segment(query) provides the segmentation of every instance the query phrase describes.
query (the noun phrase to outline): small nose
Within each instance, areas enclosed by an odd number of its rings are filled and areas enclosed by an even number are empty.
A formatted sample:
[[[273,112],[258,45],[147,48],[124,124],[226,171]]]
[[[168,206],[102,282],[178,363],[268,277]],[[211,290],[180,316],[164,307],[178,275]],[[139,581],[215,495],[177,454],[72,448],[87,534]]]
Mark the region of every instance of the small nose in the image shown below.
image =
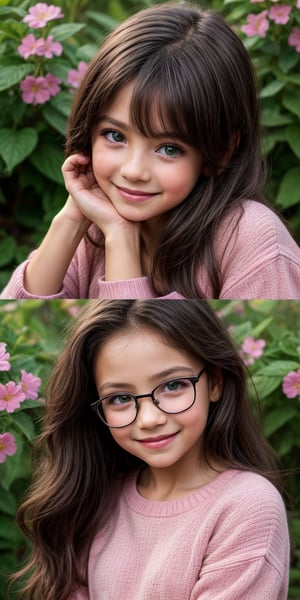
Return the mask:
[[[123,159],[122,165],[120,171],[122,177],[127,180],[136,182],[137,181],[141,181],[146,182],[150,180],[150,175],[149,168],[147,164],[147,160],[145,155],[142,151],[133,149],[128,149]]]
[[[163,424],[166,422],[167,415],[157,408],[151,399],[152,398],[143,398],[138,401],[139,405],[137,420],[138,425],[142,428],[148,428],[150,429]]]

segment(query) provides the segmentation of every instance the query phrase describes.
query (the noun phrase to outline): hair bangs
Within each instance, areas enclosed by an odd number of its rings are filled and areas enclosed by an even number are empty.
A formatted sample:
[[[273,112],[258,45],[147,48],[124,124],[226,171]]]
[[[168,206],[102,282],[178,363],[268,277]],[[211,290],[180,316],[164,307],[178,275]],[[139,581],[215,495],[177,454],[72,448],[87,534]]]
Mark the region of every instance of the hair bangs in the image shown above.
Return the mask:
[[[190,95],[185,92],[185,78],[178,76],[177,67],[168,61],[161,61],[161,64],[145,65],[133,82],[134,86],[131,103],[131,117],[132,121],[140,132],[147,137],[159,137],[169,134],[192,146],[199,147],[199,139],[194,127],[190,127],[190,123],[195,121],[195,114],[191,115],[192,108]]]

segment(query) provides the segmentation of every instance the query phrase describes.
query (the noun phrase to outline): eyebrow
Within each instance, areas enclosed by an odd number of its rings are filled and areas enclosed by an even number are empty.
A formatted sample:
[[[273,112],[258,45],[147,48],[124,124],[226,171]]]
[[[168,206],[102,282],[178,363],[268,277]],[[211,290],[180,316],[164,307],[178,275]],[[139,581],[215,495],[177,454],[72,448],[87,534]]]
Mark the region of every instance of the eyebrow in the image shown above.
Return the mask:
[[[106,121],[117,127],[126,131],[130,130],[130,126],[127,124],[114,118],[115,117],[110,117],[106,115],[102,115],[101,117],[100,115],[99,123],[103,122],[101,121]],[[155,133],[148,137],[150,137],[156,139],[167,137],[169,138],[176,139],[180,140],[182,136],[179,132],[174,132],[162,130],[163,131]]]
[[[155,380],[160,380],[160,378],[165,379],[163,378],[175,375],[179,372],[181,373],[185,371],[187,375],[192,376],[195,370],[190,367],[182,366],[175,366],[170,368],[169,368],[153,375],[149,377],[150,383],[152,380],[153,384]],[[107,382],[99,388],[99,393],[103,394],[104,389],[111,387],[123,391],[127,388],[132,386],[132,383],[126,382]],[[184,373],[182,376],[184,377]]]

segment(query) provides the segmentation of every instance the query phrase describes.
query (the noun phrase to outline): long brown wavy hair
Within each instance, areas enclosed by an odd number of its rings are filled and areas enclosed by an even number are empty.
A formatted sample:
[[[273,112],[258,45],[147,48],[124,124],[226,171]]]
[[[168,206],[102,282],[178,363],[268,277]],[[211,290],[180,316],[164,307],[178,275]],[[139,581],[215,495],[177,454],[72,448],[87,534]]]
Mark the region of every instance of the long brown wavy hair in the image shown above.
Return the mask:
[[[201,265],[206,269],[212,286],[214,299],[219,297],[222,284],[215,259],[214,242],[221,221],[235,207],[239,207],[236,227],[243,211],[241,202],[248,198],[263,202],[262,191],[265,180],[265,169],[261,155],[260,110],[255,73],[248,54],[239,38],[216,12],[181,3],[167,3],[142,10],[128,19],[109,35],[92,61],[75,98],[68,124],[66,147],[66,155],[81,151],[90,156],[92,133],[105,109],[125,85],[133,82],[133,94],[131,104],[131,120],[145,136],[156,135],[155,126],[149,116],[155,106],[161,126],[201,152],[208,175],[201,174],[193,191],[181,204],[163,215],[161,231],[152,264],[152,285],[157,292],[164,294],[176,290],[187,298],[200,298],[204,296],[196,279]]]
[[[19,598],[42,600],[66,600],[79,585],[87,586],[88,555],[93,538],[98,530],[104,527],[112,512],[113,484],[145,464],[139,459],[117,445],[109,430],[89,406],[98,399],[94,376],[94,364],[99,351],[114,333],[147,327],[160,335],[167,343],[200,359],[206,366],[208,377],[213,377],[216,369],[220,369],[223,377],[223,391],[218,403],[211,403],[203,441],[204,457],[207,461],[224,467],[252,471],[267,477],[280,490],[280,474],[274,453],[262,435],[251,410],[247,389],[245,367],[223,323],[205,300],[95,300],[87,302],[68,335],[65,346],[56,363],[48,385],[44,429],[35,447],[33,483],[17,515],[18,524],[31,542],[32,552],[28,565],[16,575],[15,580],[22,576],[22,591]]]

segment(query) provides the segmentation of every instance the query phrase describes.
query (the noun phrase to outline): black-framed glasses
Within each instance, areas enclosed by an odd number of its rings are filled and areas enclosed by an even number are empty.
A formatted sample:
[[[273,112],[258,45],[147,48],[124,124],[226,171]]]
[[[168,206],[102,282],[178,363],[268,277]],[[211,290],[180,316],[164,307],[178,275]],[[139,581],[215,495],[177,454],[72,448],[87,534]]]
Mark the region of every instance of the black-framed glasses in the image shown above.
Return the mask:
[[[152,401],[157,408],[163,412],[169,414],[176,414],[184,412],[193,406],[196,398],[196,389],[195,387],[206,367],[203,367],[197,376],[175,378],[161,383],[153,389],[151,393],[147,394],[137,395],[126,392],[116,392],[99,399],[95,402],[91,404],[91,408],[96,411],[101,420],[108,426],[112,428],[120,428],[125,427],[133,423],[138,415],[139,407],[139,400],[147,397],[151,397]]]

